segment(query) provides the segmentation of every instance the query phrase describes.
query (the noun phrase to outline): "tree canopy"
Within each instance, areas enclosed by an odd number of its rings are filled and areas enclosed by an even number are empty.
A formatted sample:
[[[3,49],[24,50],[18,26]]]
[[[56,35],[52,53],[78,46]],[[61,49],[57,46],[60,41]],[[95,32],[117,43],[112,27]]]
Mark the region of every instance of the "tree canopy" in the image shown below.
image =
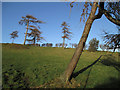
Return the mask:
[[[31,39],[27,39],[27,41],[32,41],[35,45],[36,40],[37,42],[42,40],[43,39],[45,38],[41,37],[42,32],[40,31],[39,30],[36,26],[30,25],[28,29],[30,30],[30,33],[27,33],[28,37],[33,38]]]
[[[19,21],[19,24],[23,25],[24,23],[26,27],[27,25],[26,30],[24,42],[24,46],[25,45],[27,34],[30,38],[31,37],[35,36],[34,37],[33,39],[34,39],[34,44],[35,42],[35,40],[37,36],[37,41],[38,41],[43,38],[39,36],[41,33],[37,28],[41,29],[40,28],[38,24],[42,23],[46,23],[44,22],[39,20],[33,16],[31,15],[26,15],[24,18],[22,15],[22,19]],[[28,33],[28,29],[31,30],[31,33]],[[32,41],[32,40],[28,39],[26,40],[28,41]]]
[[[33,24],[42,23],[46,23],[44,22],[39,20],[33,16],[31,15],[26,15],[26,17],[21,16],[23,17],[22,18],[19,22],[19,24],[23,25],[23,24],[27,25],[27,23],[33,23],[31,24],[35,23]]]
[[[95,38],[91,39],[89,42],[89,46],[88,51],[93,51],[91,52],[97,51],[99,42],[100,41]]]
[[[61,27],[64,27],[62,28],[63,32],[62,30],[63,35],[62,38],[65,38],[70,40],[71,35],[69,35],[73,33],[69,31],[69,27],[71,26],[68,26],[66,22],[63,22],[61,25]]]

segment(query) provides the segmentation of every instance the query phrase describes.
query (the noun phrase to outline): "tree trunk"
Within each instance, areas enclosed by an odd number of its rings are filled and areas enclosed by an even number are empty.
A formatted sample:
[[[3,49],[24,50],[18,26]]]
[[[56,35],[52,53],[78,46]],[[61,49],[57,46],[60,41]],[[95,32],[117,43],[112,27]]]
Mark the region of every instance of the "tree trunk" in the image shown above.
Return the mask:
[[[65,42],[65,38],[63,38],[63,48],[64,50]]]
[[[35,40],[36,40],[34,36],[33,40],[34,42],[34,47],[35,45]]]
[[[28,32],[28,28],[29,22],[27,22],[27,26],[25,35],[24,44],[25,45],[27,33]]]
[[[13,37],[12,44],[14,43],[14,39]]]
[[[64,81],[67,82],[70,80],[72,74],[75,69],[79,59],[81,55],[86,41],[90,30],[94,20],[93,17],[94,17],[96,12],[97,6],[98,3],[96,2],[94,2],[92,7],[91,12],[86,22],[85,26],[84,31],[78,45],[78,47],[77,47],[75,52],[69,64],[68,65],[68,66],[65,71],[62,78],[63,78]]]

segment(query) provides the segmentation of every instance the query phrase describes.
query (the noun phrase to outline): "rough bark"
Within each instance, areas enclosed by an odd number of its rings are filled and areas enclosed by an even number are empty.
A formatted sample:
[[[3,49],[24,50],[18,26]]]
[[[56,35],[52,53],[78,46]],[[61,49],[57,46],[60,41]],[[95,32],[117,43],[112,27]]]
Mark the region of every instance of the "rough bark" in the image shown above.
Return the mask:
[[[25,45],[27,33],[28,31],[28,27],[29,23],[28,21],[26,31],[25,35],[24,44]]]
[[[68,65],[68,66],[64,73],[62,78],[63,78],[65,82],[68,82],[69,81],[72,74],[74,70],[75,69],[81,55],[86,41],[90,30],[93,22],[95,19],[94,19],[97,8],[97,4],[99,3],[95,2],[94,2],[92,7],[91,12],[86,22],[85,26],[84,31],[78,45],[78,47],[77,47],[75,52],[69,64]]]

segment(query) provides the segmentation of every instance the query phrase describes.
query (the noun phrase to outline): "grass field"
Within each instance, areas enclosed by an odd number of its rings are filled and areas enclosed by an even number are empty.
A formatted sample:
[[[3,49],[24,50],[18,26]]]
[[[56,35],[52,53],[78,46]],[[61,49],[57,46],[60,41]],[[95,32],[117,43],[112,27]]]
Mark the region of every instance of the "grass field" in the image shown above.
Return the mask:
[[[37,87],[54,79],[58,77],[63,73],[67,66],[75,50],[76,49],[65,49],[61,48],[45,47],[21,46],[23,45],[2,44],[2,80],[3,88],[7,88],[10,87],[14,88],[27,87]],[[84,51],[79,61],[76,69],[75,70],[75,75],[74,77],[77,83],[80,83],[80,87],[77,88],[97,88],[101,87],[102,88],[106,87],[108,88],[115,87],[119,87],[119,83],[120,79],[119,79],[118,75],[120,71],[120,65],[118,62],[118,53],[102,52],[92,52]],[[97,60],[100,56],[101,55],[105,55],[107,56],[102,56],[99,61],[96,61]],[[93,63],[95,61],[97,62]]]

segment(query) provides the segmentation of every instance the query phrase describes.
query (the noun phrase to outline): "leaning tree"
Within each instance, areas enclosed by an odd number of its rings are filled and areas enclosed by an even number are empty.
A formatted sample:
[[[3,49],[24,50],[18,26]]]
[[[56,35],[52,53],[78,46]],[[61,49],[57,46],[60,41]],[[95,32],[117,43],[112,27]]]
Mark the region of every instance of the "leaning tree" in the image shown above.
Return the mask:
[[[63,22],[61,25],[63,32],[62,30],[63,36],[62,35],[63,41],[63,49],[65,45],[65,39],[71,40],[70,39],[71,35],[69,35],[73,33],[71,32],[70,32],[68,27],[71,27],[69,26],[68,25],[66,22]]]
[[[86,16],[87,18],[84,29],[82,36],[79,42],[78,46],[75,51],[71,60],[66,69],[64,73],[61,77],[61,79],[65,81],[65,82],[69,82],[74,71],[76,67],[81,55],[86,42],[88,36],[92,25],[94,21],[101,18],[103,14],[104,15],[105,15],[106,18],[110,21],[119,26],[120,26],[120,21],[117,17],[119,14],[119,9],[117,8],[120,8],[120,3],[118,2],[105,2],[107,3],[103,2],[85,2],[83,11],[81,17],[82,15],[84,21]],[[73,3],[75,3],[74,2],[70,3],[71,8],[73,7]],[[90,13],[89,10],[88,12],[89,8],[91,8]],[[113,11],[113,13],[110,12]]]
[[[14,32],[10,33],[12,40],[13,38],[12,43],[13,43],[15,38],[18,37],[18,31],[12,31]]]
[[[24,42],[24,46],[25,44],[27,35],[29,26],[32,24],[36,25],[41,23],[45,23],[44,22],[39,20],[31,15],[26,15],[24,18],[22,15],[22,18],[19,22],[19,24],[23,25],[23,23],[26,27],[27,25],[26,30]],[[38,25],[38,27],[39,27],[39,26]]]

